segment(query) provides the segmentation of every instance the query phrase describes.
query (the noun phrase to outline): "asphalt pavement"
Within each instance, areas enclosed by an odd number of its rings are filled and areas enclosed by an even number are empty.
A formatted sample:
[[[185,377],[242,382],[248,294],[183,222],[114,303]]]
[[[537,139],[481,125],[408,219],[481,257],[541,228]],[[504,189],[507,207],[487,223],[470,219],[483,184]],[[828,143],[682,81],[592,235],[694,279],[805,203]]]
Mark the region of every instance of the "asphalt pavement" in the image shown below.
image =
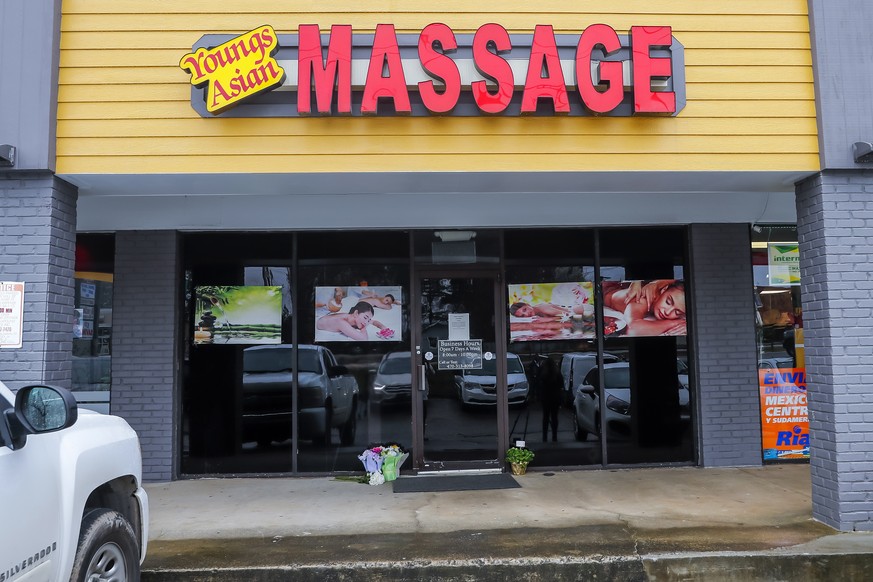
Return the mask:
[[[809,465],[786,465],[750,468],[666,468],[529,472],[516,478],[521,487],[509,489],[394,494],[391,482],[376,487],[327,477],[199,479],[147,484],[151,508],[149,553],[144,564],[143,580],[221,581],[230,580],[736,580],[873,580],[873,533],[841,533],[812,519]]]

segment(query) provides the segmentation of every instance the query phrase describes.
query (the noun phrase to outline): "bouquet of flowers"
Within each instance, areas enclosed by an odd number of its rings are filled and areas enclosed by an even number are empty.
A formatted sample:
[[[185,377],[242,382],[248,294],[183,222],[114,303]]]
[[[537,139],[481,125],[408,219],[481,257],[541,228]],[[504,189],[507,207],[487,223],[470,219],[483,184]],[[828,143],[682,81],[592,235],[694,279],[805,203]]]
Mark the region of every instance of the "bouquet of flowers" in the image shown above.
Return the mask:
[[[399,468],[408,457],[408,453],[396,442],[383,445],[376,445],[367,449],[358,457],[361,461],[367,474],[368,484],[373,485],[379,485],[387,481],[395,480],[399,474]]]

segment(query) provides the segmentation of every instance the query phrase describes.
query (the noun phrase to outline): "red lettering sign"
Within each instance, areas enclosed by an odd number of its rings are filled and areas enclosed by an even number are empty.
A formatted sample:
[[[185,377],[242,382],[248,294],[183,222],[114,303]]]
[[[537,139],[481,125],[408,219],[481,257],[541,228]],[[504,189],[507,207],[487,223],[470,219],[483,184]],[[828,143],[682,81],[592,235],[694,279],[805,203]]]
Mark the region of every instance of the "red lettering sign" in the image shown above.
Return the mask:
[[[394,26],[389,24],[377,24],[361,108],[361,113],[365,115],[376,115],[379,99],[389,99],[393,101],[395,113],[411,113],[411,107]],[[383,68],[387,70],[387,74],[383,74]]]
[[[684,73],[684,48],[673,36],[670,26],[634,26],[623,36],[606,24],[591,24],[576,37],[568,34],[556,35],[551,25],[537,25],[531,36],[511,36],[501,24],[485,23],[473,34],[456,35],[445,23],[431,23],[418,34],[397,35],[393,24],[379,24],[372,35],[354,35],[351,25],[333,25],[324,37],[318,24],[299,24],[296,35],[278,35],[267,25],[216,45],[214,37],[204,37],[178,64],[191,75],[190,84],[202,92],[192,91],[192,105],[204,116],[217,115],[263,117],[400,114],[474,115],[483,113],[494,115],[554,114],[627,116],[632,115],[675,115],[685,106]],[[280,86],[289,92],[264,98],[257,97]],[[297,72],[286,79],[283,65],[293,72],[295,58]]]
[[[592,52],[599,47],[605,58],[621,50],[621,45],[618,35],[611,27],[601,24],[596,24],[589,27],[583,32],[577,45],[576,64],[576,72],[577,86],[583,105],[589,110],[598,114],[606,113],[613,110],[621,103],[624,94],[623,87],[623,80],[622,61],[601,61],[599,65],[599,75],[601,83],[606,84],[606,89],[602,91],[597,89],[592,79]]]
[[[298,29],[299,46],[298,67],[298,112],[302,115],[311,114],[311,80],[314,76],[317,108],[317,113],[330,115],[335,84],[337,95],[337,113],[344,114],[351,114],[351,63],[352,27],[348,25],[332,25],[328,51],[327,62],[323,62],[320,33],[318,25],[300,25]]]
[[[509,63],[498,55],[508,52],[512,47],[508,32],[501,26],[497,24],[485,24],[479,28],[475,34],[473,42],[473,56],[475,66],[480,75],[493,81],[497,86],[493,91],[489,91],[486,81],[476,81],[471,84],[471,89],[475,103],[482,112],[493,114],[500,113],[506,109],[511,100],[513,92],[513,74]]]
[[[434,23],[424,28],[419,38],[418,49],[419,58],[423,67],[428,74],[444,82],[444,88],[442,92],[438,92],[434,87],[434,81],[423,81],[418,83],[419,91],[423,103],[428,110],[433,113],[445,113],[451,111],[457,103],[461,92],[461,77],[456,63],[447,54],[456,52],[458,48],[454,33],[446,24]],[[436,50],[438,44],[441,51]]]
[[[551,26],[539,25],[535,28],[522,100],[521,113],[536,113],[538,99],[543,98],[550,100],[553,104],[555,113],[569,113],[570,109],[564,77],[561,67],[553,30]]]
[[[636,113],[665,114],[676,113],[675,92],[654,92],[651,88],[652,79],[658,77],[666,78],[672,76],[672,67],[670,58],[656,58],[651,56],[652,47],[669,47],[672,42],[672,34],[671,27],[631,27],[631,39],[633,59],[634,108]]]

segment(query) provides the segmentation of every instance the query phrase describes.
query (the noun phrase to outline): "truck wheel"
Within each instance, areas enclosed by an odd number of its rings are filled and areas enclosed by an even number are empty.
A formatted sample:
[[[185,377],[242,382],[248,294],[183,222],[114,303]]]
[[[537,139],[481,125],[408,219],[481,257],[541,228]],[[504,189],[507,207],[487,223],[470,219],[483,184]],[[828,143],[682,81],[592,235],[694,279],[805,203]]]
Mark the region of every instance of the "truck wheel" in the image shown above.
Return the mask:
[[[356,400],[352,407],[352,408],[349,418],[340,429],[340,441],[342,445],[349,446],[354,444],[356,432],[357,414],[357,404]]]
[[[97,508],[87,512],[83,518],[79,540],[71,577],[72,582],[91,582],[116,580],[129,581],[139,580],[140,576],[139,551],[136,536],[129,522],[118,512],[103,508]]]

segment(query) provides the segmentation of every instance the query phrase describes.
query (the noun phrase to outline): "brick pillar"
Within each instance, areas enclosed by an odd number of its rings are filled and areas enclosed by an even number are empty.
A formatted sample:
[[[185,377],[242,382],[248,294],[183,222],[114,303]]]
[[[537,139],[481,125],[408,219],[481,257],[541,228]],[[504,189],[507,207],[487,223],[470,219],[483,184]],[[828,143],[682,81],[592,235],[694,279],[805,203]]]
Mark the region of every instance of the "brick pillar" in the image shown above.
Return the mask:
[[[116,251],[113,314],[111,412],[125,418],[138,433],[142,449],[144,479],[151,481],[170,481],[176,474],[176,448],[178,430],[176,409],[177,353],[177,325],[181,302],[176,233],[167,231],[143,231],[139,232],[117,232],[115,242]]]
[[[21,349],[0,349],[0,379],[11,388],[16,389],[30,383],[48,383],[70,388],[72,380],[72,339],[74,299],[75,235],[77,192],[76,188],[46,172],[0,173],[0,280],[25,282],[23,344]]]
[[[697,394],[699,401],[699,448],[701,464],[707,467],[761,465],[762,460],[755,331],[754,284],[752,271],[749,226],[744,224],[695,224],[690,228],[691,248],[691,271],[693,278],[692,316],[696,342],[694,346],[698,365]]]
[[[826,171],[799,184],[797,188],[798,231],[801,261],[805,356],[809,400],[813,513],[814,518],[842,531],[873,531],[873,481],[869,477],[873,467],[873,313],[873,171]]]

